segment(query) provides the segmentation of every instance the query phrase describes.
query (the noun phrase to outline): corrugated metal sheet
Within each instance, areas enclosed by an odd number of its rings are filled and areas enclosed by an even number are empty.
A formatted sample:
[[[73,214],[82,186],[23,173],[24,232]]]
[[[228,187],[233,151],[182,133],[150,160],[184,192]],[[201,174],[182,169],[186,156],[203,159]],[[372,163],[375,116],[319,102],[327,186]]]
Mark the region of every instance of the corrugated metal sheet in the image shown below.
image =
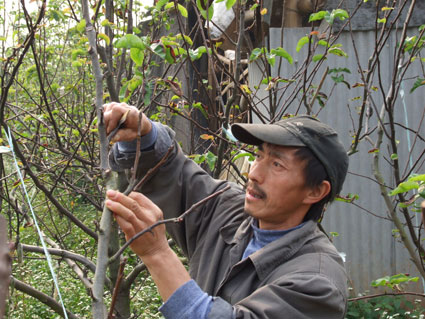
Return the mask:
[[[387,210],[381,197],[378,185],[372,181],[373,177],[371,162],[372,155],[367,152],[374,147],[367,142],[363,142],[359,152],[350,157],[349,173],[342,194],[353,193],[361,197],[356,203],[364,209],[346,203],[336,202],[330,206],[326,214],[323,224],[327,231],[337,232],[341,235],[335,238],[334,242],[338,250],[346,254],[346,266],[355,293],[371,290],[370,281],[388,275],[403,273],[417,274],[406,250],[392,232],[395,227],[391,221],[387,219]],[[352,88],[353,83],[360,82],[358,68],[352,43],[356,43],[362,69],[367,69],[367,62],[374,49],[375,34],[373,31],[355,32],[352,39],[349,33],[343,33],[338,40],[350,58],[330,57],[318,72],[319,76],[313,81],[317,85],[326,68],[344,67],[351,70],[351,74],[344,75],[346,81],[352,85],[350,89],[344,84],[337,84],[328,103],[320,113],[318,117],[335,128],[347,149],[351,145],[352,127],[351,117],[355,123],[357,117],[357,107],[361,103],[354,99],[362,93],[362,88]],[[413,131],[417,131],[424,116],[425,104],[425,96],[423,87],[410,94],[408,94],[414,80],[409,80],[404,84],[405,90],[404,103],[399,94],[396,120]],[[286,29],[281,44],[281,29],[270,29],[270,48],[283,47],[295,58],[293,66],[286,63],[278,75],[276,68],[272,70],[272,76],[291,77],[298,66],[304,61],[306,48],[297,53],[295,47],[299,39],[309,33],[310,29],[302,28],[298,29]],[[385,47],[381,59],[380,75],[388,84],[393,68],[393,56],[398,37],[394,31]],[[400,144],[399,158],[403,169],[409,166],[409,159],[405,155],[409,153],[408,137],[405,130],[400,127],[397,133]],[[418,140],[413,144],[414,133],[410,133],[410,141],[413,163],[425,149],[425,142]],[[258,85],[262,77],[257,66],[251,63],[249,73],[251,87]],[[258,91],[264,99],[259,99],[257,105],[263,112],[267,112],[268,106],[267,93],[262,85]],[[382,162],[383,173],[389,186],[394,187],[388,163]],[[382,96],[379,90],[373,93],[373,100],[379,110],[382,103]],[[332,90],[332,81],[326,81],[321,90],[327,94]],[[300,103],[298,99],[288,107],[287,112],[295,112]],[[420,292],[423,288],[420,282],[409,287]],[[425,173],[425,165],[423,161],[417,173]],[[376,123],[376,117],[372,114],[371,123]],[[425,135],[424,124],[420,134]],[[379,82],[374,78],[376,87]],[[418,74],[417,69],[411,75]],[[371,135],[373,141],[377,135]],[[389,86],[385,83],[384,90]],[[414,217],[414,223],[419,222]]]

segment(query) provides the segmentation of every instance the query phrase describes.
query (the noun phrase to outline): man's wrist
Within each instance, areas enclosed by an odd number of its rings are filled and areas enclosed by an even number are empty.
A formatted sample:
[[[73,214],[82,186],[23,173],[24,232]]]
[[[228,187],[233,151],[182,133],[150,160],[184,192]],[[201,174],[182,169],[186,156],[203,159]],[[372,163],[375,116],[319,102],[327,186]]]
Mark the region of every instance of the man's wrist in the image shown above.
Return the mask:
[[[161,249],[155,252],[141,256],[140,256],[147,268],[153,279],[164,302],[181,286],[191,279],[187,271],[174,251],[167,245],[167,248]]]
[[[157,139],[158,131],[157,133],[157,128],[154,123],[153,123],[148,119],[146,120],[149,122],[150,126],[149,132],[141,137],[141,151],[144,151],[152,149]],[[137,139],[130,141],[121,141],[117,143],[118,151],[121,153],[135,153],[136,151]]]
[[[167,244],[167,247],[157,249],[151,252],[149,252],[143,255],[139,255],[143,262],[148,268],[158,266],[163,263],[167,260],[174,259],[176,255],[177,259],[178,258],[174,251]]]

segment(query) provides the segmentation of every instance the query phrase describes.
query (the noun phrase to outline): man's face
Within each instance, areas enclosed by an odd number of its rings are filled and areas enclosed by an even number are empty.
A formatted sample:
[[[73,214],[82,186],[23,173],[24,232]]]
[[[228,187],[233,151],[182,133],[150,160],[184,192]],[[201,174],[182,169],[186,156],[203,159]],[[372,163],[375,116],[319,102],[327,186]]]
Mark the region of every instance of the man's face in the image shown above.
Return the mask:
[[[248,177],[248,181],[245,200],[245,211],[250,215],[258,219],[260,228],[265,229],[287,229],[295,226],[301,223],[311,204],[305,200],[311,189],[305,186],[305,182],[304,171],[305,163],[298,160],[295,154],[297,147],[289,147],[279,146],[265,143],[258,148],[257,157],[251,167]]]

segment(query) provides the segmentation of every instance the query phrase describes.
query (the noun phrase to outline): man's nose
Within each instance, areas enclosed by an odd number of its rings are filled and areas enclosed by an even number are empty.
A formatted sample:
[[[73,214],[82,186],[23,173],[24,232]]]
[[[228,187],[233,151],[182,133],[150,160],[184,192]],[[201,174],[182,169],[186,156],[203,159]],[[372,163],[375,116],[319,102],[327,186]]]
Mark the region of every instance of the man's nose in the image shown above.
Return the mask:
[[[264,173],[265,175],[264,169],[264,165],[256,161],[252,164],[248,174],[248,179],[252,181],[254,181],[259,184],[263,183],[264,179]]]

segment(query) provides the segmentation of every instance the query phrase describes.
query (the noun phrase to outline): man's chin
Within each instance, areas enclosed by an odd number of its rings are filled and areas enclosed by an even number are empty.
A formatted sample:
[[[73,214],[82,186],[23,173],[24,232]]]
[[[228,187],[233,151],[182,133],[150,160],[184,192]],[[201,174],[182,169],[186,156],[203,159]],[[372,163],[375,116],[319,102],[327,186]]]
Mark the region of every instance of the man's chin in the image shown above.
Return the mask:
[[[255,211],[251,206],[253,205],[249,205],[246,200],[245,202],[244,209],[245,213],[252,217],[255,217]]]

